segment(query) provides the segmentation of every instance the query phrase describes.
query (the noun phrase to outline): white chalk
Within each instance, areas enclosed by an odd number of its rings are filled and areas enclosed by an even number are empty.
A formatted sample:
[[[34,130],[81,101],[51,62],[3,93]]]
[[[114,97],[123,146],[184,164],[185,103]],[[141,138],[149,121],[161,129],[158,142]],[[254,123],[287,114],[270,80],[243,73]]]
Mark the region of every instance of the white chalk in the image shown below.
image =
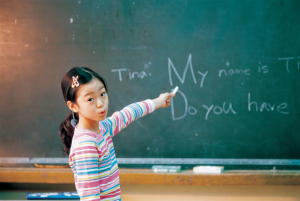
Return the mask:
[[[176,93],[178,90],[179,89],[177,85],[176,87],[173,91],[172,93],[175,94],[176,94]]]
[[[168,172],[173,173],[180,172],[181,170],[181,166],[176,166],[160,165],[155,165],[152,167],[152,171],[156,173],[161,173]]]
[[[197,166],[193,168],[193,172],[196,173],[212,174],[219,174],[224,170],[224,166]]]

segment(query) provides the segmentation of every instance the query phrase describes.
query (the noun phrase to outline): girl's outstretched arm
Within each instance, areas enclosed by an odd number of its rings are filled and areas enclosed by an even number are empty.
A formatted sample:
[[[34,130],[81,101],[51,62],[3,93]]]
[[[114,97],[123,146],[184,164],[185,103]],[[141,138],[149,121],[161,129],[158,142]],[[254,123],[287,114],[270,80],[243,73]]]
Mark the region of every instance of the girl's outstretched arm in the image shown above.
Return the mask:
[[[131,104],[127,106],[123,109],[120,111],[116,112],[110,117],[105,120],[106,124],[107,123],[110,130],[110,135],[113,136],[115,135],[131,123],[139,118],[144,116],[148,114],[161,107],[165,107],[169,106],[171,102],[170,98],[175,96],[174,94],[170,93],[162,93],[158,98],[151,100],[147,100]]]
[[[155,109],[155,103],[151,100],[150,99],[143,101],[134,103],[129,105],[125,107],[120,111],[115,112],[112,116],[104,120],[103,123],[106,123],[109,129],[109,134],[112,136],[116,135],[119,132],[131,123],[139,118],[144,116],[154,111]]]

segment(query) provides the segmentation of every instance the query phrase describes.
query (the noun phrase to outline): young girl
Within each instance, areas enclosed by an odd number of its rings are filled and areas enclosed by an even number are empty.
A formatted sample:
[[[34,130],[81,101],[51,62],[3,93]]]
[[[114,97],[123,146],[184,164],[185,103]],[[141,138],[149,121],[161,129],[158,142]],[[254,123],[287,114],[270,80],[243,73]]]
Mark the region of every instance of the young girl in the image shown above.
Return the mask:
[[[161,94],[158,98],[135,103],[127,106],[119,112],[115,112],[112,116],[107,118],[107,114],[109,102],[107,92],[107,87],[104,79],[95,72],[88,68],[84,67],[73,67],[63,78],[61,84],[62,92],[67,105],[72,112],[67,117],[59,126],[59,132],[61,139],[64,144],[64,153],[69,155],[69,163],[74,173],[75,185],[81,200],[105,200],[109,201],[116,200],[121,200],[118,167],[113,144],[112,137],[122,130],[129,124],[135,120],[152,112],[156,109],[162,107],[166,107],[170,105],[170,98],[176,96],[171,93]]]

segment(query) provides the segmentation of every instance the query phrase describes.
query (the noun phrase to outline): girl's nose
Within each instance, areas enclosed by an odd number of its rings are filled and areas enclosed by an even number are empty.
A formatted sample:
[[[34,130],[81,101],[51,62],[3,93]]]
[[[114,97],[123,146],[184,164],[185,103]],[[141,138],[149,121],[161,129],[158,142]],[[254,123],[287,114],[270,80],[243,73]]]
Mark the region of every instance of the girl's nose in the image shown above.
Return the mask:
[[[98,99],[97,104],[97,106],[98,108],[102,108],[103,107],[103,103],[101,99]]]

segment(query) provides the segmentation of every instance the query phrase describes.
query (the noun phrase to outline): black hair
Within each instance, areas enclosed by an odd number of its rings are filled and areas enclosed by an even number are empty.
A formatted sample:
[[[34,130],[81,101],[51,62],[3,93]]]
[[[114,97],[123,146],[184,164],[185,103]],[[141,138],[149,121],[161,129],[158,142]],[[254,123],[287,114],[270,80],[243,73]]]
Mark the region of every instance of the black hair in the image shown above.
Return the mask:
[[[82,85],[90,82],[93,78],[97,78],[100,82],[102,82],[107,92],[107,86],[105,80],[98,74],[92,70],[86,67],[75,67],[71,69],[64,75],[64,76],[61,82],[61,87],[63,95],[65,102],[71,101],[72,103],[76,103],[77,94],[78,88]],[[73,136],[74,134],[74,129],[72,125],[71,126],[71,121],[73,117],[72,112],[67,115],[67,116],[65,120],[63,120],[59,126],[59,134],[62,141],[64,145],[63,152],[63,154],[68,155],[69,155]],[[73,77],[77,78],[77,80],[80,86],[72,88],[73,78]],[[74,116],[77,121],[78,124],[79,121],[78,114],[74,112]]]

